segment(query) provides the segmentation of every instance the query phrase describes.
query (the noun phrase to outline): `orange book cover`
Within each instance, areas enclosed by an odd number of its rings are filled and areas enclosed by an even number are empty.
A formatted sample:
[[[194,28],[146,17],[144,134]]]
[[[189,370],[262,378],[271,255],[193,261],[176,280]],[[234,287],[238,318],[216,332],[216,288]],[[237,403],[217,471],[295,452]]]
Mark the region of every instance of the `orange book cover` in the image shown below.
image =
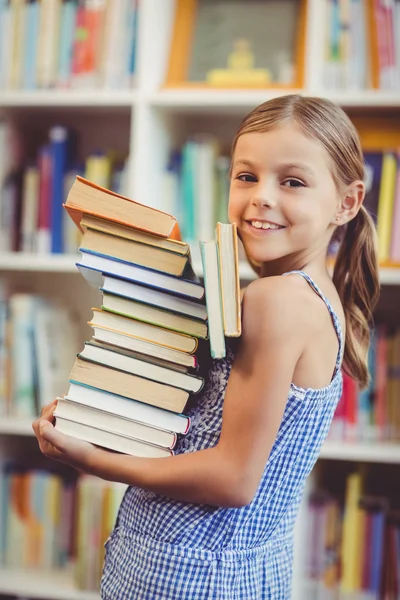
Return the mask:
[[[366,14],[368,53],[370,76],[370,86],[374,89],[380,89],[380,72],[379,57],[378,38],[376,12],[376,4],[374,0],[367,0],[366,5]]]
[[[158,209],[145,205],[96,184],[78,175],[70,191],[66,203],[62,206],[66,209],[80,231],[83,231],[80,223],[84,214],[86,214],[105,219],[124,225],[132,227],[163,238],[171,238],[180,241],[181,237],[178,223],[175,217]],[[87,209],[73,201],[73,196],[82,198],[82,193],[77,193],[77,189],[81,189],[81,183],[98,191],[100,199],[104,201],[105,195],[110,198],[110,210],[104,208],[99,210]],[[134,205],[140,210],[141,216],[152,222],[158,219],[158,225],[151,229],[151,227],[135,223],[133,219],[117,217],[112,213],[119,212],[123,212],[123,209],[127,210]]]

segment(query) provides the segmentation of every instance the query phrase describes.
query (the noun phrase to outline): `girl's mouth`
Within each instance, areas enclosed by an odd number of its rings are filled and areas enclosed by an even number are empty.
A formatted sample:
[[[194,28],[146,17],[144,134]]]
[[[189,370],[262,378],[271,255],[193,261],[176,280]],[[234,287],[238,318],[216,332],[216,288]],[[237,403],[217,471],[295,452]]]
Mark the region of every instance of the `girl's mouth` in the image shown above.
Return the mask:
[[[247,226],[246,229],[251,232],[260,235],[270,234],[278,231],[285,228],[285,227],[275,223],[269,221],[251,220],[246,220],[245,222]]]

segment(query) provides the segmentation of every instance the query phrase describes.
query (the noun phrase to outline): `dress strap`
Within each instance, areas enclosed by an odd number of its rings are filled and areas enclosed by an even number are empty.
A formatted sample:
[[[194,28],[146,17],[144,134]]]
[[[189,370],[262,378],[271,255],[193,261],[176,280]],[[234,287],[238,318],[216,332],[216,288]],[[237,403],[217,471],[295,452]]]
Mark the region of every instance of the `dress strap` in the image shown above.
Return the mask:
[[[299,270],[295,270],[284,273],[283,275],[298,274],[306,280],[310,286],[324,302],[331,316],[333,325],[336,332],[338,338],[339,346],[336,362],[334,377],[341,366],[343,355],[343,350],[344,346],[343,339],[343,333],[341,323],[337,314],[333,308],[330,302],[322,292],[318,286],[314,281],[308,274],[303,271]]]

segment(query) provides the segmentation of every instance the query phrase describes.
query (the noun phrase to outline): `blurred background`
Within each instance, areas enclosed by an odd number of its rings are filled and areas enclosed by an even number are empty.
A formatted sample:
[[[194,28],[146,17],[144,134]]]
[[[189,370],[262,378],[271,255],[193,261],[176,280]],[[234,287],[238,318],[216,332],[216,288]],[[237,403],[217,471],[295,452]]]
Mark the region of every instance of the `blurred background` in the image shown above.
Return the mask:
[[[88,333],[91,307],[99,304],[98,291],[91,290],[74,265],[78,258],[79,234],[65,212],[60,209],[77,174],[113,190],[178,216],[184,239],[192,244],[193,267],[201,275],[197,240],[213,238],[216,220],[226,221],[231,140],[243,116],[256,105],[279,94],[296,93],[322,96],[338,101],[356,125],[363,144],[367,177],[366,205],[377,222],[382,290],[369,356],[372,379],[369,388],[361,393],[346,376],[343,395],[318,464],[309,480],[297,525],[293,599],[396,599],[400,597],[400,241],[400,0],[0,0],[0,598],[97,600],[104,544],[112,528],[124,487],[77,475],[41,457],[30,424],[42,405],[66,391],[70,368]],[[243,259],[239,265],[244,286],[254,275]]]

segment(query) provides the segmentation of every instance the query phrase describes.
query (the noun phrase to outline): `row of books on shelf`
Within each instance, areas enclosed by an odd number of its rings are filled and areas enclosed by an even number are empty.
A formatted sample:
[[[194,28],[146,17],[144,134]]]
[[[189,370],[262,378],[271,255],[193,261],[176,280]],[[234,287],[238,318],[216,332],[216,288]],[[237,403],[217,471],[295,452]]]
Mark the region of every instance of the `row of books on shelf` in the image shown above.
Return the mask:
[[[335,0],[323,0],[326,15],[325,50],[323,69],[323,85],[325,89],[365,89],[400,90],[400,43],[398,33],[400,25],[400,0],[347,0],[343,2]]]
[[[400,514],[394,501],[385,496],[372,494],[363,489],[363,476],[361,472],[353,472],[346,477],[344,498],[334,492],[318,486],[309,496],[306,511],[307,532],[305,542],[305,574],[308,585],[308,598],[322,598],[326,600],[333,600],[337,598],[359,598],[374,600],[381,598],[397,598],[400,590]]]
[[[163,195],[165,202],[166,210],[176,215],[181,227],[184,239],[188,241],[212,239],[216,221],[227,222],[230,159],[222,153],[217,138],[211,135],[199,134],[186,142],[181,149],[171,152],[163,177]]]
[[[398,400],[400,392],[400,329],[388,330],[383,326],[378,326],[372,333],[368,359],[369,364],[370,380],[368,387],[364,390],[359,390],[357,384],[348,375],[344,373],[343,393],[336,410],[333,420],[329,436],[331,440],[362,441],[381,441],[385,440],[400,441],[400,410]]]
[[[3,418],[5,415],[32,418],[61,391],[66,391],[69,370],[76,353],[79,330],[78,321],[75,314],[64,306],[53,303],[37,295],[24,293],[8,294],[4,289],[0,301],[0,414]]]
[[[0,0],[0,89],[25,90],[58,88],[99,89],[119,89],[132,87],[135,74],[137,26],[140,0]]]
[[[127,194],[127,159],[118,157],[113,151],[91,153],[82,164],[78,160],[77,137],[72,130],[60,125],[50,128],[47,143],[39,148],[37,155],[34,159],[30,160],[22,156],[23,150],[17,147],[21,145],[18,135],[7,122],[0,122],[0,246],[3,251],[18,251],[38,253],[76,253],[79,243],[79,232],[61,208],[77,175],[81,175],[118,193]],[[14,135],[16,150],[9,152],[8,144]]]
[[[26,468],[9,462],[0,468],[0,565],[6,568],[25,569],[39,569],[46,571],[63,568],[74,571],[74,582],[79,589],[98,590],[104,558],[104,545],[114,526],[119,505],[126,487],[122,484],[106,482],[94,477],[83,475],[76,480],[44,470]]]
[[[228,158],[221,154],[220,146],[215,137],[208,135],[198,135],[187,141],[180,150],[171,153],[164,175],[164,198],[169,211],[178,216],[185,239],[190,240],[212,238],[214,223],[219,220],[226,222],[229,191],[229,174],[230,162]],[[372,215],[377,225],[379,244],[379,257],[381,262],[400,262],[400,169],[398,152],[365,152],[366,180],[366,192],[365,205]]]

